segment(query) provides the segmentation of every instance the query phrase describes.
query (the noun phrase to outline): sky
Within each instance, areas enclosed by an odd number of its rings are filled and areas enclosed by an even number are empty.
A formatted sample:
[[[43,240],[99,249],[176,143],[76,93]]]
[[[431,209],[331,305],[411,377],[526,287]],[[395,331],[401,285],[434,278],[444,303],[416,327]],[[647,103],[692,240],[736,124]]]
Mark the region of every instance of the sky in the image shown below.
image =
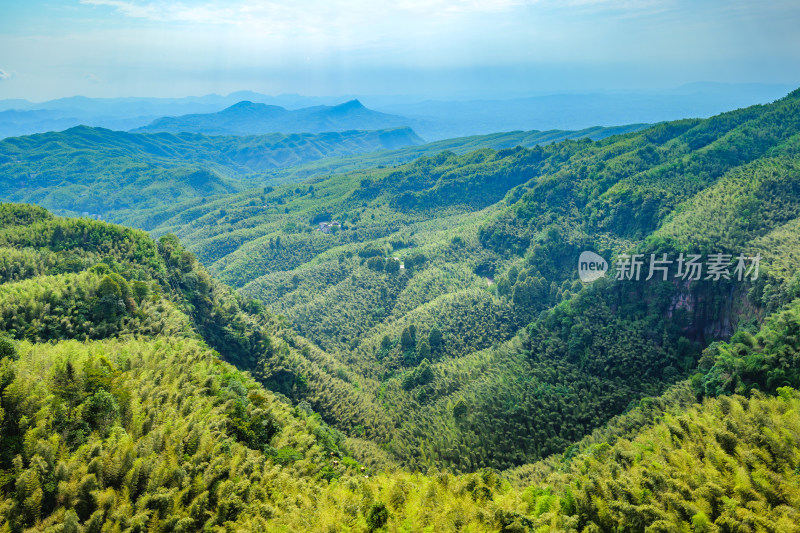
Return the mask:
[[[0,0],[0,98],[22,98],[34,101],[77,95],[96,97],[143,96],[172,97],[250,90],[267,94],[338,95],[342,94],[417,95],[434,98],[491,97],[567,92],[653,90],[697,82],[800,84],[800,4],[795,0],[463,0],[205,0],[174,2],[155,0]]]

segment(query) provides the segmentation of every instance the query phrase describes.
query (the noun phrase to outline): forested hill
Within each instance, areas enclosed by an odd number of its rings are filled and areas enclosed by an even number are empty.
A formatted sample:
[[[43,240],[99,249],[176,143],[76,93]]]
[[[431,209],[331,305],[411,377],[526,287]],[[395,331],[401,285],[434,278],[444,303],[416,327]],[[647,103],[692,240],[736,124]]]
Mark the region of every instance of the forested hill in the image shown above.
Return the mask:
[[[56,218],[39,207],[0,204],[0,527],[4,531],[380,531],[384,530],[557,531],[737,531],[747,528],[773,532],[797,531],[800,486],[796,473],[800,466],[800,396],[791,386],[798,386],[800,299],[773,313],[756,335],[743,332],[706,350],[695,375],[660,397],[644,399],[628,413],[562,453],[504,474],[488,469],[464,476],[431,469],[426,476],[398,469],[384,451],[369,442],[347,439],[301,402],[297,407],[261,385],[277,385],[256,370],[253,376],[234,367],[253,368],[283,359],[306,360],[306,368],[336,364],[291,331],[282,322],[212,279],[172,236],[153,241],[142,232],[91,220]],[[316,388],[311,377],[294,382],[292,394]],[[454,415],[467,418],[474,406],[455,407]],[[357,396],[357,385],[337,392]]]
[[[2,280],[0,327],[15,339],[39,342],[64,339],[92,340],[131,334],[185,336],[202,339],[219,352],[223,359],[254,374],[268,387],[287,396],[298,396],[324,411],[333,411],[343,398],[353,408],[350,416],[342,416],[342,423],[354,425],[372,409],[375,421],[384,419],[368,398],[349,383],[349,375],[334,359],[295,334],[283,318],[265,311],[259,302],[244,298],[212,278],[191,253],[187,252],[173,236],[164,236],[156,242],[143,232],[92,220],[59,218],[38,207],[3,204],[0,213],[0,264]]]
[[[57,218],[39,207],[0,203],[0,495],[0,525],[6,531],[55,526],[100,530],[104,523],[132,531],[147,526],[187,531],[235,520],[256,527],[272,514],[270,505],[282,499],[261,487],[262,477],[283,485],[299,496],[307,491],[304,484],[346,475],[364,475],[342,451],[344,435],[326,426],[308,407],[296,409],[237,369],[257,371],[262,358],[270,358],[274,366],[285,358],[304,360],[310,369],[304,379],[313,384],[320,365],[332,364],[321,354],[312,351],[279,320],[212,279],[172,236],[155,242],[142,232],[91,220]]]
[[[159,235],[173,231],[215,275],[286,319],[282,328],[296,331],[287,348],[254,349],[259,340],[211,345],[239,352],[222,354],[295,403],[307,401],[327,422],[350,435],[381,445],[389,460],[420,470],[434,466],[455,471],[513,467],[559,452],[646,396],[659,394],[671,384],[696,374],[702,351],[714,341],[729,339],[738,328],[754,332],[763,319],[797,295],[796,268],[798,93],[771,104],[747,108],[708,119],[672,122],[596,141],[580,139],[530,148],[483,149],[460,154],[444,152],[401,165],[355,171],[341,175],[322,174],[303,182],[226,194],[127,214]],[[761,276],[755,280],[617,282],[608,278],[585,287],[576,277],[577,257],[583,249],[597,251],[611,263],[620,252],[666,255],[722,253],[762,257]],[[215,318],[206,331],[223,337],[229,329]],[[58,183],[47,189],[56,196],[62,189]],[[209,317],[221,317],[212,305]]]
[[[0,198],[9,201],[29,201],[69,214],[78,215],[86,212],[112,219],[118,210],[170,205],[177,201],[236,192],[265,181],[265,175],[272,170],[293,166],[328,157],[344,156],[419,144],[421,140],[410,129],[314,134],[275,134],[246,137],[210,137],[194,134],[135,134],[80,126],[58,133],[52,132],[0,141]]]
[[[446,149],[463,152],[485,147],[529,146],[580,137],[598,138],[643,127],[633,125],[613,128],[592,128],[580,131],[514,132],[457,139],[426,144],[409,128],[313,134],[272,134],[245,137],[225,136],[209,137],[197,134],[135,134],[80,126],[61,132],[0,140],[0,200],[33,202],[65,215],[88,215],[147,229],[147,211],[160,211],[193,201],[200,203],[214,197],[250,189],[300,181],[312,175],[338,173],[355,169],[405,163],[422,155],[434,154]]]
[[[387,426],[369,413],[352,431],[381,443],[406,465],[421,468],[436,466],[462,471],[519,465],[558,452],[643,398],[695,374],[702,351],[714,341],[729,339],[738,329],[755,330],[763,319],[797,294],[794,229],[798,215],[798,92],[771,104],[742,109],[703,120],[682,120],[600,140],[573,140],[527,149],[480,150],[462,154],[444,152],[403,165],[314,178],[303,183],[240,193],[218,200],[147,213],[147,226],[176,233],[214,274],[286,317],[299,334],[341,361],[351,380],[393,423]],[[617,282],[612,276],[587,286],[577,279],[577,259],[583,249],[598,252],[612,265],[621,252],[666,255],[673,260],[669,280]],[[675,277],[679,254],[761,256],[758,279],[680,280]],[[332,423],[349,411],[342,402],[337,410],[320,413]]]
[[[34,205],[0,205],[0,531],[197,531],[201,530],[350,531],[797,531],[800,463],[800,272],[800,89],[772,104],[742,109],[703,120],[681,120],[601,139],[577,139],[538,146],[437,153],[407,162],[317,175],[305,181],[226,192],[127,212],[155,235],[86,218],[60,218]],[[607,275],[591,283],[580,281],[577,270],[581,251],[595,251],[612,266]],[[191,145],[191,136],[128,136],[151,143],[133,150],[149,161],[158,139]],[[642,259],[641,274],[622,276],[625,257]],[[698,255],[703,275],[688,276],[686,259]],[[55,177],[48,194],[72,194]],[[77,157],[74,178],[80,183],[80,165],[103,165]],[[196,137],[201,145],[245,140]],[[82,129],[86,151],[97,130]],[[130,143],[109,151],[127,158]],[[43,158],[59,144],[38,146]],[[235,182],[221,173],[220,186]]]

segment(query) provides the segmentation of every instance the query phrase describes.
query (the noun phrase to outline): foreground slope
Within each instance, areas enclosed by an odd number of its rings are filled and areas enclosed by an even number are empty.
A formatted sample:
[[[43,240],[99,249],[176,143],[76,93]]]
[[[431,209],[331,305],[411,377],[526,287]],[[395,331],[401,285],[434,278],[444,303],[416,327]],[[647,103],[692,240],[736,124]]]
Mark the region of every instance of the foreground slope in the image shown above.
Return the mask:
[[[282,319],[264,311],[258,303],[241,297],[209,276],[192,255],[184,250],[174,237],[165,236],[156,243],[143,232],[86,219],[64,219],[55,217],[41,208],[0,203],[0,326],[14,339],[42,342],[70,339],[91,340],[134,334],[200,337],[219,353],[223,359],[253,373],[270,388],[285,395],[298,396],[327,411],[335,411],[337,405],[349,405],[349,413],[342,413],[343,424],[357,426],[366,416],[380,422],[384,416],[349,381],[349,377],[337,361],[296,335]]]
[[[203,531],[254,530],[283,531],[535,531],[796,531],[798,522],[800,447],[800,375],[796,370],[800,356],[800,299],[780,304],[755,335],[742,330],[728,342],[707,347],[695,374],[660,397],[648,398],[562,453],[502,474],[488,468],[465,476],[430,469],[426,476],[393,466],[378,448],[347,438],[327,425],[303,403],[295,407],[222,359],[221,355],[245,368],[254,349],[268,361],[278,356],[315,358],[310,348],[297,350],[303,340],[214,280],[170,236],[155,244],[143,233],[94,221],[55,218],[41,208],[3,204],[0,208],[0,318],[0,527],[5,531]],[[351,453],[368,460],[363,470]]]
[[[725,397],[669,414],[630,437],[591,444],[585,452],[526,467],[525,484],[511,484],[492,470],[464,476],[430,472],[427,476],[399,471],[364,476],[354,461],[329,457],[334,434],[316,419],[280,402],[249,379],[216,360],[211,352],[193,341],[155,340],[73,342],[39,345],[19,344],[17,362],[3,361],[4,445],[19,431],[25,444],[4,469],[2,519],[7,530],[67,531],[115,528],[125,531],[151,529],[177,531],[223,530],[318,531],[430,530],[437,531],[594,531],[702,531],[797,531],[800,490],[796,474],[800,437],[800,395],[782,388],[780,398]]]

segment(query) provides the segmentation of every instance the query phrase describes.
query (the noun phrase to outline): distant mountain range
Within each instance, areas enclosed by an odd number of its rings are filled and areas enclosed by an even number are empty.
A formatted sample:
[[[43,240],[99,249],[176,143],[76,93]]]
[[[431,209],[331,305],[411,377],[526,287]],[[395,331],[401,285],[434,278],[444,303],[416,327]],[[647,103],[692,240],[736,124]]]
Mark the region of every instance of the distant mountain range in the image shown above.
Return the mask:
[[[190,131],[211,134],[255,134],[267,132],[247,126],[235,131],[225,129],[213,131],[214,126],[232,121],[240,125],[263,114],[265,124],[273,124],[275,128],[267,131],[300,132],[340,131],[349,127],[349,119],[327,120],[328,113],[355,114],[355,107],[364,115],[381,116],[374,127],[368,120],[365,128],[360,121],[353,129],[371,129],[400,126],[409,126],[425,140],[431,142],[446,139],[511,131],[546,130],[579,130],[596,126],[612,127],[629,124],[654,123],[689,117],[702,118],[755,104],[771,102],[783,96],[794,87],[788,85],[693,83],[666,91],[630,91],[626,92],[549,94],[505,99],[479,99],[459,101],[437,100],[417,100],[400,97],[367,97],[349,102],[331,107],[322,105],[287,111],[274,104],[275,99],[254,93],[249,94],[250,107],[242,102],[205,118],[214,125],[198,129],[191,129],[198,117],[162,118],[137,131]],[[281,96],[284,108],[306,102],[301,96],[291,100]],[[386,122],[388,113],[395,121]],[[180,122],[180,129],[171,129]],[[152,129],[157,124],[161,129]]]
[[[20,110],[57,110],[73,112],[84,112],[93,114],[110,113],[128,117],[139,115],[163,116],[192,113],[215,112],[245,100],[296,109],[318,105],[335,105],[356,98],[356,96],[345,96],[313,97],[294,94],[285,94],[274,96],[248,91],[238,91],[225,95],[211,94],[203,96],[192,96],[176,98],[136,97],[96,98],[81,96],[66,97],[42,102],[33,102],[22,99],[12,99],[0,100],[0,111],[15,109]]]
[[[769,103],[782,97],[795,87],[787,85],[695,83],[669,91],[632,91],[628,92],[552,94],[508,99],[480,99],[459,101],[429,100],[416,102],[394,103],[364,98],[366,105],[383,112],[403,115],[410,119],[409,125],[423,138],[430,141],[462,136],[517,130],[577,130],[595,126],[605,127],[636,123],[655,123],[686,118],[705,118],[724,112],[754,105]]]
[[[696,83],[669,90],[655,91],[557,94],[513,97],[509,96],[459,101],[426,99],[420,96],[361,96],[357,97],[371,112],[403,117],[402,121],[373,127],[369,121],[360,123],[374,129],[407,125],[427,141],[518,130],[579,130],[596,126],[617,126],[635,123],[651,123],[689,117],[700,118],[755,104],[772,102],[792,90],[792,86],[769,84],[732,84]],[[170,98],[90,98],[77,96],[36,103],[18,99],[0,100],[0,138],[63,130],[79,125],[84,125],[124,131],[145,128],[166,118],[195,114],[216,114],[244,101],[298,111],[305,107],[310,114],[314,108],[347,106],[356,96],[311,97],[294,94],[271,96],[249,91],[242,91],[223,96],[214,94],[198,97]],[[316,122],[318,129],[301,130],[305,132],[332,131],[338,122],[334,120],[326,125],[325,121]],[[280,128],[285,133],[297,131],[298,123],[291,121]],[[346,121],[343,127],[350,129],[354,127]]]
[[[411,121],[404,117],[382,113],[368,109],[357,100],[352,100],[336,106],[316,106],[292,110],[279,106],[243,101],[216,113],[192,114],[175,117],[163,117],[132,131],[142,133],[166,132],[177,133],[186,132],[210,135],[257,135],[275,132],[286,133],[318,133],[336,131],[361,130],[374,130],[409,126]]]
[[[63,130],[80,125],[84,125],[125,131],[144,126],[157,119],[166,116],[176,116],[194,113],[214,113],[243,100],[282,106],[292,109],[317,105],[335,105],[353,98],[341,97],[308,97],[294,94],[270,96],[248,91],[240,91],[225,96],[213,94],[199,97],[167,98],[136,97],[132,98],[93,98],[77,96],[36,103],[21,99],[0,100],[0,138]]]

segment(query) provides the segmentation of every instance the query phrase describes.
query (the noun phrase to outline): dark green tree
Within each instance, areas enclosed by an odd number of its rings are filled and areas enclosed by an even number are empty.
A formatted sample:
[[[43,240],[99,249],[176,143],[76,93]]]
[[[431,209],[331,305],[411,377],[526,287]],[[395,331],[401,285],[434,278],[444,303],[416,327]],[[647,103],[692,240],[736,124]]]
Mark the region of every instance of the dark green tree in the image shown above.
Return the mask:
[[[384,528],[388,521],[389,516],[389,512],[385,504],[381,502],[376,502],[370,508],[366,516],[368,529],[371,533]]]
[[[5,335],[0,335],[0,359],[7,358],[14,360],[18,359],[18,354],[13,340]]]
[[[424,338],[417,344],[417,360],[422,361],[420,360],[429,359],[431,355],[431,347],[428,339]]]
[[[404,353],[415,350],[416,343],[409,326],[402,331],[400,345],[401,343],[401,348]]]
[[[117,282],[109,276],[107,274],[100,283],[96,293],[94,309],[95,315],[98,320],[112,321],[118,318],[125,310],[125,304],[123,300],[122,290]]]
[[[462,398],[460,398],[453,407],[453,410],[452,410],[454,418],[461,419],[465,417],[468,411],[468,407],[466,401]]]
[[[101,388],[86,401],[84,415],[84,419],[89,423],[92,428],[101,432],[105,432],[112,425],[119,415],[119,407],[116,400],[112,394]]]
[[[432,353],[436,353],[442,348],[443,340],[443,336],[441,331],[438,327],[434,326],[430,331],[428,337],[428,342]]]

